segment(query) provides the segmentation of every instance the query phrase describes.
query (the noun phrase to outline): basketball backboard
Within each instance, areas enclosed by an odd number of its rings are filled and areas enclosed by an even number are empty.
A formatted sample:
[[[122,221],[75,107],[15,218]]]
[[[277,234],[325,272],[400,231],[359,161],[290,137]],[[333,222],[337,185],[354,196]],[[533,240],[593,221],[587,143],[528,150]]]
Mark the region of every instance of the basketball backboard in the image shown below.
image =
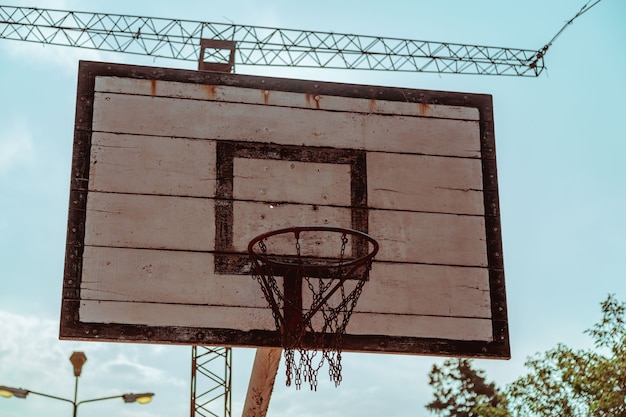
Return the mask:
[[[336,226],[366,232],[381,244],[344,339],[344,351],[358,351],[509,358],[509,348],[491,96],[485,95],[331,83],[88,62],[80,63],[60,338],[230,346],[279,346],[271,311],[256,281],[251,278],[247,244],[257,235],[284,227],[315,225]]]

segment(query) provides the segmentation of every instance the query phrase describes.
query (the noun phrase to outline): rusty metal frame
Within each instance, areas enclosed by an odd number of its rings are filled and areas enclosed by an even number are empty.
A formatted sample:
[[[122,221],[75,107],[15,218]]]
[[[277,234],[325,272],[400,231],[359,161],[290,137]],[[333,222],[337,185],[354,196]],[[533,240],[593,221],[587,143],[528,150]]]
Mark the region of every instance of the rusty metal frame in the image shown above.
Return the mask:
[[[202,71],[213,71],[231,73],[229,72],[234,72],[234,68],[236,45],[234,41],[214,39],[201,39],[200,44],[201,49],[198,60],[198,69]],[[205,58],[213,58],[214,61],[206,61]]]
[[[232,349],[228,347],[210,347],[193,345],[192,350],[191,393],[190,417],[231,417],[232,413]],[[219,400],[223,400],[223,407],[219,405]]]

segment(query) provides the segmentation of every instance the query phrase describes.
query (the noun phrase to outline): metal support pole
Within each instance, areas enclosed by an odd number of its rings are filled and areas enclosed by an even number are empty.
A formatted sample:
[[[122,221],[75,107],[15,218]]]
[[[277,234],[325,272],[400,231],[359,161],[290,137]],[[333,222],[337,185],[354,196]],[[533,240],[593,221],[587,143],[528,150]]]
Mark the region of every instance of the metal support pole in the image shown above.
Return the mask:
[[[232,395],[232,349],[227,347],[214,347],[192,346],[191,404],[190,417],[231,417]],[[223,407],[219,407],[219,399],[223,399]]]
[[[75,376],[75,389],[74,393],[73,410],[73,417],[77,417],[77,411],[78,405],[77,396],[78,388],[79,376]]]

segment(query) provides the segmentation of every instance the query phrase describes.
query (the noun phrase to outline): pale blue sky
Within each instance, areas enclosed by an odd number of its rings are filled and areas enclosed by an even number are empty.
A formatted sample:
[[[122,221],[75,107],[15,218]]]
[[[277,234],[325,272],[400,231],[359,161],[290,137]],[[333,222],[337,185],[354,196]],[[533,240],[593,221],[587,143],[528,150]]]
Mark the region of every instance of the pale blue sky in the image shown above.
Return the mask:
[[[414,88],[493,94],[512,357],[511,361],[477,361],[498,384],[506,384],[522,373],[524,358],[562,342],[574,347],[590,347],[590,341],[582,332],[600,318],[599,303],[611,292],[626,301],[626,286],[621,264],[626,253],[626,195],[626,136],[623,132],[626,62],[626,3],[622,0],[604,0],[570,26],[553,45],[546,57],[547,71],[538,78],[287,69],[237,66],[238,73],[258,74]],[[57,341],[61,293],[78,59],[86,59],[194,69],[195,64],[0,40],[0,385],[16,386],[70,398],[73,394],[73,378],[68,358],[73,350],[84,350],[88,358],[81,381],[79,397],[85,399],[132,391],[152,391],[157,394],[152,404],[142,407],[115,401],[82,405],[81,414],[159,417],[188,415],[190,360],[190,347]],[[586,2],[582,0],[474,1],[286,1],[125,1],[117,0],[13,1],[9,4],[315,30],[523,48],[540,49]],[[284,387],[281,369],[268,415],[272,416],[428,416],[423,407],[431,395],[426,376],[432,364],[441,359],[407,356],[347,354],[344,360],[344,380],[340,388],[324,383],[316,393]],[[69,415],[71,406],[46,399],[31,397],[26,400],[0,398],[0,415],[10,417],[26,415]],[[240,415],[254,351],[236,348],[234,355],[233,415]]]

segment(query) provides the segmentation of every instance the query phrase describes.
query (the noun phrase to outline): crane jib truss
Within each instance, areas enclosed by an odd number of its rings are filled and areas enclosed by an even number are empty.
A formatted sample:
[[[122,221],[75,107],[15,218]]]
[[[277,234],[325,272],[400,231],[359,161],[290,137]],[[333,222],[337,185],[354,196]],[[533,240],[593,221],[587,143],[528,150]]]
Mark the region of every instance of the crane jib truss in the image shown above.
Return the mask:
[[[416,72],[490,75],[537,76],[544,70],[543,51],[381,37],[231,24],[99,13],[7,6],[0,5],[0,38],[23,41],[150,56],[158,58],[199,61],[199,47],[201,39],[227,40],[236,43],[235,60],[236,65],[251,65]],[[207,50],[202,58],[225,63],[230,59],[226,51],[217,48]]]

